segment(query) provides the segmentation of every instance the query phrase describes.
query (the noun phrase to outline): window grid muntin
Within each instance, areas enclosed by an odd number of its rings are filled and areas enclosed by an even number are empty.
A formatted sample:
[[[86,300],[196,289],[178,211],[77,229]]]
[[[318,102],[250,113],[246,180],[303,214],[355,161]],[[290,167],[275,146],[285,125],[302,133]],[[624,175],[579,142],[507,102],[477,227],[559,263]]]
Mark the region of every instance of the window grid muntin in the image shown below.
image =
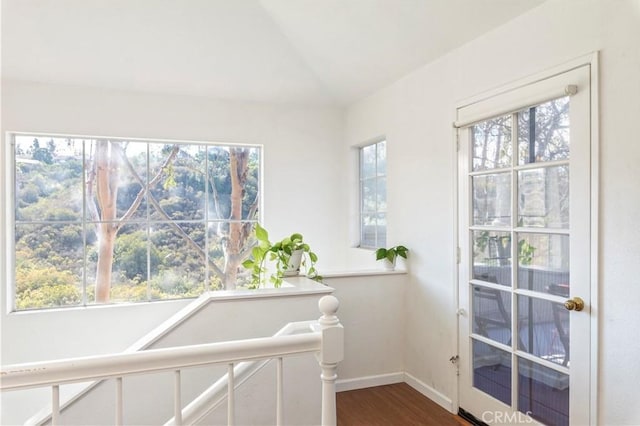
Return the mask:
[[[373,143],[359,148],[359,210],[360,240],[359,247],[363,248],[372,249],[378,248],[382,242],[386,242],[386,230],[387,224],[386,209],[381,209],[378,204],[379,196],[379,181],[387,178],[386,169],[386,138]],[[365,150],[373,146],[374,152],[373,158],[374,162],[373,173],[369,175],[364,176],[364,160]],[[365,195],[364,193],[365,183],[372,183],[374,204],[374,210],[365,210]],[[368,245],[365,239],[365,217],[375,217],[373,228],[373,245]],[[385,168],[384,173],[381,173],[379,165],[379,150],[384,147],[384,156]],[[384,236],[379,235],[379,218],[384,216],[385,232]],[[387,199],[386,194],[386,184],[385,187],[385,204]]]
[[[61,305],[23,308],[19,311],[54,309],[73,307],[99,306],[101,304],[88,302],[88,286],[87,278],[88,252],[87,235],[91,227],[101,223],[119,223],[119,220],[93,220],[88,217],[87,206],[86,176],[88,162],[87,143],[95,143],[101,140],[146,144],[146,174],[143,178],[145,183],[146,218],[134,217],[127,220],[126,225],[146,224],[146,245],[147,269],[146,300],[134,300],[125,302],[145,302],[159,300],[175,300],[194,297],[178,295],[161,299],[153,298],[151,292],[151,234],[153,224],[186,223],[201,223],[204,227],[204,246],[205,291],[210,289],[209,243],[208,226],[214,223],[259,223],[262,210],[259,206],[254,218],[243,218],[239,220],[209,219],[208,190],[208,164],[209,150],[214,147],[229,148],[239,147],[256,150],[258,167],[257,178],[258,198],[262,199],[262,147],[254,144],[228,144],[209,142],[130,138],[116,138],[70,135],[11,132],[10,137],[10,154],[8,159],[11,163],[13,184],[10,213],[13,224],[10,238],[6,242],[12,241],[10,250],[13,254],[10,261],[11,265],[11,310],[17,310],[16,283],[15,229],[17,225],[77,225],[82,227],[82,265],[80,273],[80,302],[72,305]],[[59,140],[75,140],[81,144],[82,168],[81,174],[82,200],[80,219],[76,221],[72,220],[16,220],[16,212],[18,199],[17,184],[17,137]],[[202,148],[205,154],[204,183],[204,211],[201,219],[179,219],[175,220],[151,219],[152,210],[148,198],[151,190],[148,186],[151,168],[150,159],[150,145],[165,145],[196,146]],[[109,302],[109,304],[120,302]]]
[[[519,315],[518,308],[518,295],[525,295],[534,299],[562,302],[558,296],[547,297],[547,295],[519,288],[518,284],[519,262],[518,243],[512,244],[517,240],[518,234],[524,232],[551,235],[570,235],[569,228],[540,228],[519,226],[518,219],[519,212],[518,197],[518,171],[525,170],[563,166],[569,168],[570,158],[547,161],[536,161],[520,164],[519,145],[519,113],[526,109],[521,109],[508,114],[503,114],[497,117],[510,115],[512,125],[511,129],[512,151],[509,167],[500,167],[478,170],[474,170],[474,156],[475,150],[472,124],[467,142],[472,155],[468,156],[467,184],[469,189],[468,194],[467,229],[469,250],[472,256],[467,263],[469,267],[468,276],[473,278],[473,251],[474,247],[473,236],[473,231],[478,230],[505,231],[511,233],[511,286],[499,286],[492,283],[473,279],[469,280],[469,289],[476,285],[491,288],[499,287],[511,293],[511,360],[512,370],[511,375],[512,407],[518,411],[518,360],[523,358],[540,365],[568,374],[569,368],[537,357],[520,350],[517,345],[519,335],[518,322]],[[510,171],[511,177],[511,228],[474,225],[473,177],[493,174]],[[473,308],[469,320],[469,338],[471,342],[480,341],[503,351],[507,346],[473,332]],[[539,106],[534,105],[525,110]],[[493,119],[489,117],[484,121]]]

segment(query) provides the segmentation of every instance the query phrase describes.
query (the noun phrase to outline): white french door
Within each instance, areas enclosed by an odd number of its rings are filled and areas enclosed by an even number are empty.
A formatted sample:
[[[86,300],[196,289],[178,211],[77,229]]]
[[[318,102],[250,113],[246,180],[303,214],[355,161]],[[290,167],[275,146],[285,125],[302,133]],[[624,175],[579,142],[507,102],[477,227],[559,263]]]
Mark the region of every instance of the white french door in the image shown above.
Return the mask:
[[[459,407],[488,424],[542,423],[552,425],[589,424],[591,331],[591,251],[590,64],[474,102],[458,109],[459,165],[459,221],[458,228],[460,255],[459,274]]]

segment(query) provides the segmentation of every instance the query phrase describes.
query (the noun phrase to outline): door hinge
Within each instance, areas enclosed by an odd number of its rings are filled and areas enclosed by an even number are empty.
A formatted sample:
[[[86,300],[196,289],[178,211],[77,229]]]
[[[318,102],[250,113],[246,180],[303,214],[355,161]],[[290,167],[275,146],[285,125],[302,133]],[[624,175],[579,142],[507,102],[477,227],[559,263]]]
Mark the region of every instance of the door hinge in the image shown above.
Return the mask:
[[[456,250],[456,263],[459,264],[461,263],[461,251],[460,247],[457,247]]]
[[[456,131],[456,151],[459,152],[460,150],[460,140],[459,131]]]
[[[458,363],[459,359],[459,355],[452,355],[454,356],[450,357],[449,361],[453,364],[454,364],[454,365]]]

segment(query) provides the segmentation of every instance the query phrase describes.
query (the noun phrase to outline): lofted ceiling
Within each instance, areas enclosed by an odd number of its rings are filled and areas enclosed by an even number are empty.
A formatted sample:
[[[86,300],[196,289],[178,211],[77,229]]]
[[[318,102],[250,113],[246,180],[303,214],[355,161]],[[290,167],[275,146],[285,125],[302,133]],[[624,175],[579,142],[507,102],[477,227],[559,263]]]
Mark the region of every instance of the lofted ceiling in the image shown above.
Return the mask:
[[[194,95],[236,100],[278,103],[286,102],[333,105],[349,104],[396,80],[409,72],[540,4],[541,0],[2,0],[2,78],[9,79],[160,93]]]

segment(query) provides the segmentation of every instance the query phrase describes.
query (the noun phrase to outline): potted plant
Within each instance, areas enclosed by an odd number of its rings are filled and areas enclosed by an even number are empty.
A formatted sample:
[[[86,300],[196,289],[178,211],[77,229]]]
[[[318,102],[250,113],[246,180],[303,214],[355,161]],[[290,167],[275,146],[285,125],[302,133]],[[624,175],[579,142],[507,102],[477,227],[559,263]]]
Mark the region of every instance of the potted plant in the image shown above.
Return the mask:
[[[258,288],[263,280],[263,276],[266,272],[266,260],[275,262],[276,271],[269,276],[269,280],[277,288],[283,283],[283,277],[299,275],[301,265],[305,267],[307,277],[316,281],[321,281],[322,277],[318,275],[315,265],[318,259],[316,254],[312,252],[309,245],[305,243],[301,234],[295,233],[273,244],[269,240],[268,231],[257,223],[255,229],[257,243],[252,250],[252,258],[246,260],[242,263],[243,267],[251,270],[251,279],[250,288]]]
[[[376,257],[376,260],[383,260],[383,263],[386,270],[394,270],[396,262],[397,257],[399,256],[406,259],[409,251],[405,246],[399,245],[388,248],[378,248],[375,253]]]

